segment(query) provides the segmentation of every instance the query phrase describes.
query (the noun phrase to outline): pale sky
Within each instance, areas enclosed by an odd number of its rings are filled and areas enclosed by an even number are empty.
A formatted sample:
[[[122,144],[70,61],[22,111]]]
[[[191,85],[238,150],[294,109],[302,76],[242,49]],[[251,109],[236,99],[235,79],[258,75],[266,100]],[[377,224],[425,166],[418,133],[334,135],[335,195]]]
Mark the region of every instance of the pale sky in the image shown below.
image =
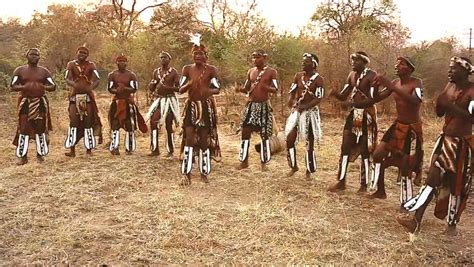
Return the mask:
[[[446,1],[424,0],[394,0],[400,11],[401,23],[412,31],[411,40],[412,43],[418,42],[422,40],[432,41],[444,37],[454,35],[461,43],[464,47],[468,47],[469,37],[469,28],[474,28],[474,0],[454,0]],[[324,0],[292,0],[288,1],[266,0],[257,0],[258,7],[261,11],[262,16],[266,18],[270,24],[275,26],[280,32],[287,31],[296,33],[307,24],[317,5]],[[23,21],[28,21],[35,10],[42,12],[46,11],[48,5],[54,2],[59,3],[80,3],[80,0],[15,0],[11,1],[2,1],[2,6],[0,9],[0,16],[3,20],[9,17],[19,17]],[[139,3],[146,1],[140,0]]]

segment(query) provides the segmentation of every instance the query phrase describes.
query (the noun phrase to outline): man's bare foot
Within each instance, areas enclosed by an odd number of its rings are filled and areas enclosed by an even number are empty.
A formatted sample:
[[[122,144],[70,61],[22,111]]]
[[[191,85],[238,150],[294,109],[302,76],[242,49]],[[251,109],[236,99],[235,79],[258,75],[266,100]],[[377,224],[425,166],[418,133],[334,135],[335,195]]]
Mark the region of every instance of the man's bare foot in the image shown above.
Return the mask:
[[[240,162],[236,167],[237,170],[240,170],[245,169],[249,167],[248,161],[242,161],[244,162]]]
[[[264,171],[268,171],[268,167],[267,164],[263,163],[261,165],[261,170]]]
[[[174,154],[172,153],[174,152],[168,152],[166,156],[168,158],[172,158]]]
[[[152,157],[157,156],[161,155],[160,154],[160,151],[157,149],[148,154],[148,156]]]
[[[38,154],[37,154],[36,158],[38,163],[43,163],[44,161],[44,157]]]
[[[87,156],[91,156],[92,154],[92,150],[90,149],[86,149],[86,154]]]
[[[367,185],[363,184],[361,184],[361,185],[357,192],[360,193],[366,193],[367,191]]]
[[[457,230],[456,225],[448,225],[444,233],[448,236],[454,236],[458,235],[458,231]]]
[[[23,165],[27,163],[28,163],[28,161],[27,156],[25,156],[20,158],[19,158],[16,163],[16,165],[21,166],[19,165]]]
[[[119,149],[112,149],[114,150],[110,151],[112,155],[120,155]]]
[[[127,155],[131,155],[134,153],[131,151],[126,151],[125,154]]]
[[[379,199],[385,199],[387,198],[385,190],[378,190],[376,191],[372,194],[368,195],[367,197],[370,199],[378,198]]]
[[[206,175],[202,174],[201,175],[201,181],[204,183],[209,183],[208,177]]]
[[[75,152],[76,151],[71,149],[70,152],[66,152],[65,155],[65,156],[70,157],[75,157],[76,156]]]
[[[182,174],[181,179],[179,183],[180,186],[189,186],[191,183],[191,174],[186,174],[188,175],[183,175]]]
[[[414,233],[419,231],[419,224],[416,220],[415,218],[397,217],[396,219],[398,223],[406,228],[410,233]]]
[[[287,174],[287,177],[290,177],[294,175],[299,169],[298,167],[296,167],[292,168]]]
[[[312,179],[312,173],[307,170],[305,174],[305,178],[307,181],[311,181]]]
[[[409,211],[408,210],[404,208],[404,204],[401,204],[399,208],[399,213],[409,213]]]
[[[338,182],[329,188],[328,191],[332,192],[336,192],[340,191],[345,190],[345,181],[340,181]]]

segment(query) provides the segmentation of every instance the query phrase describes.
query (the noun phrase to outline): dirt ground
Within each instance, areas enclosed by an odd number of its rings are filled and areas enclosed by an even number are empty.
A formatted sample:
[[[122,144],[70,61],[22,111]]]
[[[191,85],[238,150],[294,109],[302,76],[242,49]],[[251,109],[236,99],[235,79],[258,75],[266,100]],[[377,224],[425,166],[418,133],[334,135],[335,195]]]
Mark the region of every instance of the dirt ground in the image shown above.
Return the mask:
[[[121,143],[121,156],[112,156],[104,144],[99,146],[91,157],[86,157],[82,142],[77,151],[77,157],[72,159],[64,156],[63,144],[68,125],[64,92],[57,92],[50,96],[54,130],[51,134],[50,153],[43,164],[37,163],[34,156],[30,156],[30,162],[23,166],[15,166],[14,146],[10,144],[16,128],[14,94],[1,92],[0,99],[0,265],[37,264],[182,264],[263,264],[326,264],[330,263],[388,265],[474,264],[474,204],[471,199],[461,219],[458,236],[450,237],[443,234],[447,222],[433,217],[433,203],[427,210],[420,234],[413,240],[395,220],[399,213],[398,192],[395,170],[390,169],[386,175],[388,199],[384,200],[369,200],[363,195],[357,194],[359,161],[349,166],[347,190],[341,194],[328,193],[327,189],[336,179],[343,118],[322,112],[324,138],[317,150],[318,170],[312,181],[306,181],[301,170],[292,178],[285,177],[288,170],[285,153],[275,154],[266,173],[260,170],[259,157],[255,150],[250,151],[250,169],[238,171],[233,168],[238,161],[239,136],[235,135],[229,123],[220,125],[220,136],[223,158],[220,163],[214,163],[209,184],[203,184],[197,179],[199,172],[196,163],[193,171],[195,175],[191,186],[186,188],[178,186],[180,163],[177,157],[170,159],[164,157],[152,158],[146,156],[149,152],[149,136],[139,134],[136,153],[126,157]],[[434,118],[431,112],[425,111],[425,168],[442,122]],[[99,102],[106,141],[109,137],[106,116],[109,98],[105,93]],[[380,128],[387,129],[393,117],[381,115]],[[301,143],[298,147],[298,162],[302,170],[304,166],[303,147]],[[30,155],[35,155],[35,144],[30,142]],[[254,136],[251,143],[256,144],[259,138]],[[161,151],[166,151],[160,138]]]

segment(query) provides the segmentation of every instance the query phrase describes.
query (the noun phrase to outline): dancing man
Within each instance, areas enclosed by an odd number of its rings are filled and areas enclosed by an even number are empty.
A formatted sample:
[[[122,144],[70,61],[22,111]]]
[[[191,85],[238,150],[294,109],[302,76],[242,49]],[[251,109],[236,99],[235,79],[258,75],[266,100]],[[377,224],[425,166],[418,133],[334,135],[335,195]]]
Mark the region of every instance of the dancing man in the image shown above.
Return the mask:
[[[17,165],[22,165],[28,162],[27,156],[29,143],[29,138],[35,138],[36,144],[37,158],[38,162],[44,162],[44,157],[49,153],[48,142],[48,133],[52,128],[50,116],[49,102],[44,91],[54,91],[56,87],[49,71],[45,67],[38,65],[40,58],[40,51],[36,48],[31,48],[26,51],[27,65],[21,66],[14,70],[11,85],[11,91],[19,92],[18,97],[18,125],[13,144],[17,146],[16,151],[16,155],[18,159]]]
[[[346,185],[346,174],[349,161],[353,162],[360,154],[362,160],[360,171],[360,185],[359,192],[366,192],[369,181],[370,155],[374,148],[377,140],[377,120],[376,109],[373,100],[378,98],[378,89],[372,86],[376,73],[367,67],[370,62],[368,55],[364,52],[360,51],[355,53],[350,56],[352,68],[346,83],[340,92],[331,91],[330,95],[336,97],[338,100],[343,101],[343,105],[351,108],[346,120],[343,132],[343,138],[341,148],[341,154],[339,162],[338,182],[328,189],[334,192],[344,190]],[[349,97],[350,101],[344,101]]]
[[[75,60],[68,62],[65,77],[66,83],[70,86],[69,97],[69,106],[68,110],[70,123],[67,136],[65,142],[65,148],[70,149],[65,155],[69,157],[75,157],[75,146],[83,136],[87,155],[92,155],[92,151],[96,146],[95,134],[99,136],[99,144],[102,143],[102,125],[98,114],[98,110],[96,102],[94,89],[99,85],[100,79],[99,74],[94,63],[88,60],[89,50],[86,46],[82,46],[77,49]]]
[[[243,169],[249,166],[248,160],[251,134],[255,132],[259,133],[261,137],[261,142],[260,157],[262,170],[266,170],[266,165],[271,159],[270,145],[269,138],[271,137],[273,129],[273,117],[272,108],[270,102],[270,95],[278,92],[277,71],[267,65],[267,53],[260,48],[252,53],[252,59],[255,66],[247,71],[247,79],[243,87],[237,90],[242,93],[246,93],[249,99],[245,107],[241,120],[241,141],[239,158],[240,162],[236,169]]]
[[[472,156],[474,145],[473,133],[474,111],[474,83],[469,81],[469,75],[474,73],[474,67],[468,58],[455,56],[451,58],[448,72],[449,82],[436,100],[436,113],[439,118],[444,116],[445,120],[442,131],[435,144],[432,155],[428,176],[425,183],[416,196],[403,205],[409,211],[416,211],[412,219],[398,218],[398,222],[407,228],[409,232],[414,233],[419,230],[424,212],[436,192],[437,200],[434,212],[435,216],[440,219],[447,218],[447,234],[452,235],[456,234],[456,227],[462,213],[466,206],[472,183]]]
[[[166,147],[168,152],[167,156],[172,157],[174,150],[173,123],[178,127],[179,109],[179,103],[176,94],[179,89],[179,75],[175,68],[170,66],[171,56],[168,52],[162,51],[159,55],[161,66],[153,71],[153,77],[149,85],[149,91],[151,92],[153,101],[145,118],[150,121],[151,135],[151,151],[150,156],[157,156],[160,154],[158,138],[159,132],[164,123],[166,129],[167,135]]]
[[[109,110],[108,117],[111,130],[111,142],[109,148],[112,155],[119,155],[120,132],[120,128],[125,129],[125,150],[127,155],[131,155],[136,148],[135,130],[138,129],[145,133],[147,128],[135,102],[133,95],[138,91],[138,82],[135,73],[127,69],[127,64],[128,60],[126,56],[122,54],[116,58],[117,69],[108,74],[108,91],[114,95]]]
[[[220,90],[220,84],[218,79],[217,70],[214,66],[207,64],[208,55],[206,47],[200,43],[200,35],[193,35],[191,41],[194,43],[191,51],[194,63],[183,67],[182,73],[179,85],[179,93],[188,93],[188,97],[184,105],[183,138],[181,147],[182,161],[182,166],[181,170],[183,175],[180,185],[189,185],[191,182],[191,172],[194,159],[194,149],[199,150],[198,155],[198,162],[202,181],[208,183],[208,176],[211,171],[211,158],[219,160],[221,155],[220,150],[217,131],[217,111],[215,101],[213,95],[218,94]]]
[[[306,165],[306,178],[310,179],[312,173],[316,172],[316,156],[314,150],[314,143],[319,141],[321,134],[321,125],[319,111],[319,104],[324,95],[324,90],[323,86],[324,80],[317,71],[319,64],[319,59],[315,54],[304,53],[302,63],[303,71],[296,73],[293,82],[290,87],[289,94],[288,106],[292,111],[289,117],[285,128],[287,151],[287,157],[288,163],[291,169],[287,176],[291,176],[298,170],[295,144],[298,138],[305,141],[306,149],[305,157]]]
[[[396,74],[399,78],[391,82],[386,78],[378,75],[375,79],[375,84],[379,84],[387,88],[380,93],[380,100],[393,94],[397,113],[397,117],[395,121],[384,135],[381,142],[377,146],[374,153],[373,158],[375,165],[373,176],[373,187],[378,189],[368,197],[386,199],[384,177],[385,169],[390,166],[397,166],[399,170],[401,188],[400,195],[400,204],[402,205],[409,199],[413,197],[413,189],[412,174],[420,180],[422,171],[423,153],[422,146],[423,142],[422,133],[422,124],[420,116],[420,110],[422,102],[423,90],[423,85],[422,80],[411,76],[415,69],[415,65],[411,59],[407,57],[398,57],[395,67]]]

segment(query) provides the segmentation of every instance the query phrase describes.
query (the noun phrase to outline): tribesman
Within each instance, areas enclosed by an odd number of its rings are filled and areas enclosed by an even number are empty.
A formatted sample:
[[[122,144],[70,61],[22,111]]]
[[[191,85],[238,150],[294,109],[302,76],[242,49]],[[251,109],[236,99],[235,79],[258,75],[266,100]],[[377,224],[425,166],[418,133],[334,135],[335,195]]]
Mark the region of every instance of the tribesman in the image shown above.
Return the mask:
[[[429,170],[425,185],[420,190],[418,194],[403,206],[409,211],[416,211],[412,219],[398,218],[398,222],[407,228],[409,232],[414,233],[420,229],[422,218],[426,208],[436,193],[437,201],[434,212],[435,216],[440,219],[447,218],[447,234],[452,235],[456,234],[456,226],[460,219],[462,213],[466,206],[472,183],[472,156],[474,145],[473,133],[474,111],[474,83],[469,81],[469,75],[474,73],[474,67],[468,58],[455,56],[451,58],[448,73],[449,82],[436,100],[436,113],[439,118],[444,116],[445,120],[442,131],[437,140],[434,147]]]
[[[69,96],[69,106],[68,110],[70,123],[67,136],[65,142],[65,148],[70,149],[65,155],[69,157],[75,157],[75,146],[83,136],[87,155],[92,155],[92,149],[96,148],[96,142],[95,135],[99,136],[98,144],[102,144],[102,127],[95,98],[95,93],[93,90],[100,84],[100,77],[95,64],[87,59],[89,55],[89,48],[82,46],[76,50],[76,59],[67,63],[65,78],[66,82],[70,87]]]
[[[135,130],[140,129],[143,133],[147,132],[147,127],[140,113],[133,97],[138,89],[138,82],[135,73],[127,69],[127,57],[122,54],[116,58],[117,69],[108,74],[108,84],[107,88],[110,93],[114,95],[109,110],[108,117],[111,130],[111,141],[109,149],[112,155],[120,155],[119,149],[120,137],[120,128],[125,129],[125,150],[127,155],[131,155],[136,148]]]
[[[408,57],[398,57],[395,67],[396,74],[399,78],[392,81],[392,82],[383,76],[379,75],[375,78],[375,84],[380,84],[386,88],[380,93],[380,100],[393,95],[397,113],[397,118],[384,135],[381,142],[377,146],[374,152],[373,157],[375,167],[373,172],[372,187],[378,190],[368,197],[386,199],[384,177],[385,169],[390,166],[396,166],[399,168],[400,182],[400,204],[402,205],[409,199],[413,198],[413,182],[418,183],[416,178],[412,182],[412,176],[418,177],[418,182],[421,178],[423,155],[423,151],[422,146],[423,142],[422,129],[422,124],[420,114],[420,110],[422,102],[423,88],[422,80],[411,76],[415,69],[413,61]]]
[[[332,90],[330,95],[343,102],[343,106],[351,108],[344,126],[340,160],[339,161],[338,182],[328,189],[331,191],[337,191],[344,190],[346,185],[346,174],[349,161],[353,162],[360,154],[362,160],[360,170],[360,185],[359,192],[366,192],[369,181],[370,155],[373,151],[377,140],[377,121],[376,108],[373,100],[378,98],[378,89],[372,86],[376,73],[367,67],[370,62],[368,55],[363,51],[354,53],[350,56],[352,69],[348,76],[346,83],[340,92]],[[347,97],[351,100],[346,101]]]
[[[208,176],[211,171],[211,158],[217,161],[220,160],[220,150],[217,129],[217,113],[216,104],[213,95],[220,93],[220,84],[217,73],[217,68],[207,63],[208,56],[206,47],[200,43],[200,34],[191,35],[191,42],[193,42],[193,46],[191,51],[194,63],[183,67],[181,77],[179,84],[179,94],[188,93],[188,97],[184,105],[183,134],[181,149],[182,166],[181,170],[183,175],[180,185],[189,185],[191,182],[191,173],[194,157],[194,153],[198,148],[198,162],[202,181],[208,183]]]
[[[244,109],[240,124],[241,130],[241,140],[239,157],[240,163],[236,169],[243,169],[249,166],[248,160],[251,134],[254,132],[260,133],[261,141],[260,157],[262,170],[267,170],[267,165],[271,158],[270,144],[269,140],[273,131],[273,112],[270,101],[270,95],[278,93],[277,71],[267,65],[267,53],[261,49],[257,49],[252,54],[252,60],[255,67],[248,70],[246,80],[243,88],[238,88],[236,91],[247,94],[249,99]]]
[[[160,129],[164,123],[166,129],[167,135],[166,147],[168,152],[167,156],[171,157],[174,151],[173,122],[178,128],[179,108],[179,103],[176,94],[179,89],[179,75],[176,69],[170,66],[171,56],[168,52],[162,51],[159,55],[161,66],[153,71],[153,77],[149,85],[149,90],[151,93],[154,100],[146,116],[146,120],[150,120],[151,136],[151,142],[150,146],[151,150],[150,156],[157,156],[160,154],[158,138]]]
[[[319,141],[322,133],[319,110],[319,105],[324,95],[324,90],[323,86],[324,80],[322,76],[316,71],[319,64],[319,59],[315,54],[305,53],[303,57],[302,65],[303,71],[296,73],[293,82],[290,87],[289,94],[288,106],[292,111],[287,121],[285,129],[287,150],[287,155],[288,163],[291,169],[287,176],[292,176],[298,169],[295,144],[298,138],[305,141],[306,149],[305,157],[306,165],[306,178],[311,179],[311,174],[315,172],[317,167],[316,162],[316,156],[314,150],[314,143]]]
[[[50,116],[49,103],[44,91],[54,91],[56,86],[48,69],[42,66],[38,65],[40,58],[40,51],[36,48],[27,49],[26,56],[28,64],[15,69],[11,83],[11,91],[19,92],[18,97],[18,109],[19,122],[13,144],[17,146],[16,151],[16,155],[19,159],[16,165],[22,165],[28,162],[27,156],[30,137],[36,139],[36,144],[37,158],[38,162],[43,162],[44,158],[49,152],[48,143],[48,133],[52,128]]]

